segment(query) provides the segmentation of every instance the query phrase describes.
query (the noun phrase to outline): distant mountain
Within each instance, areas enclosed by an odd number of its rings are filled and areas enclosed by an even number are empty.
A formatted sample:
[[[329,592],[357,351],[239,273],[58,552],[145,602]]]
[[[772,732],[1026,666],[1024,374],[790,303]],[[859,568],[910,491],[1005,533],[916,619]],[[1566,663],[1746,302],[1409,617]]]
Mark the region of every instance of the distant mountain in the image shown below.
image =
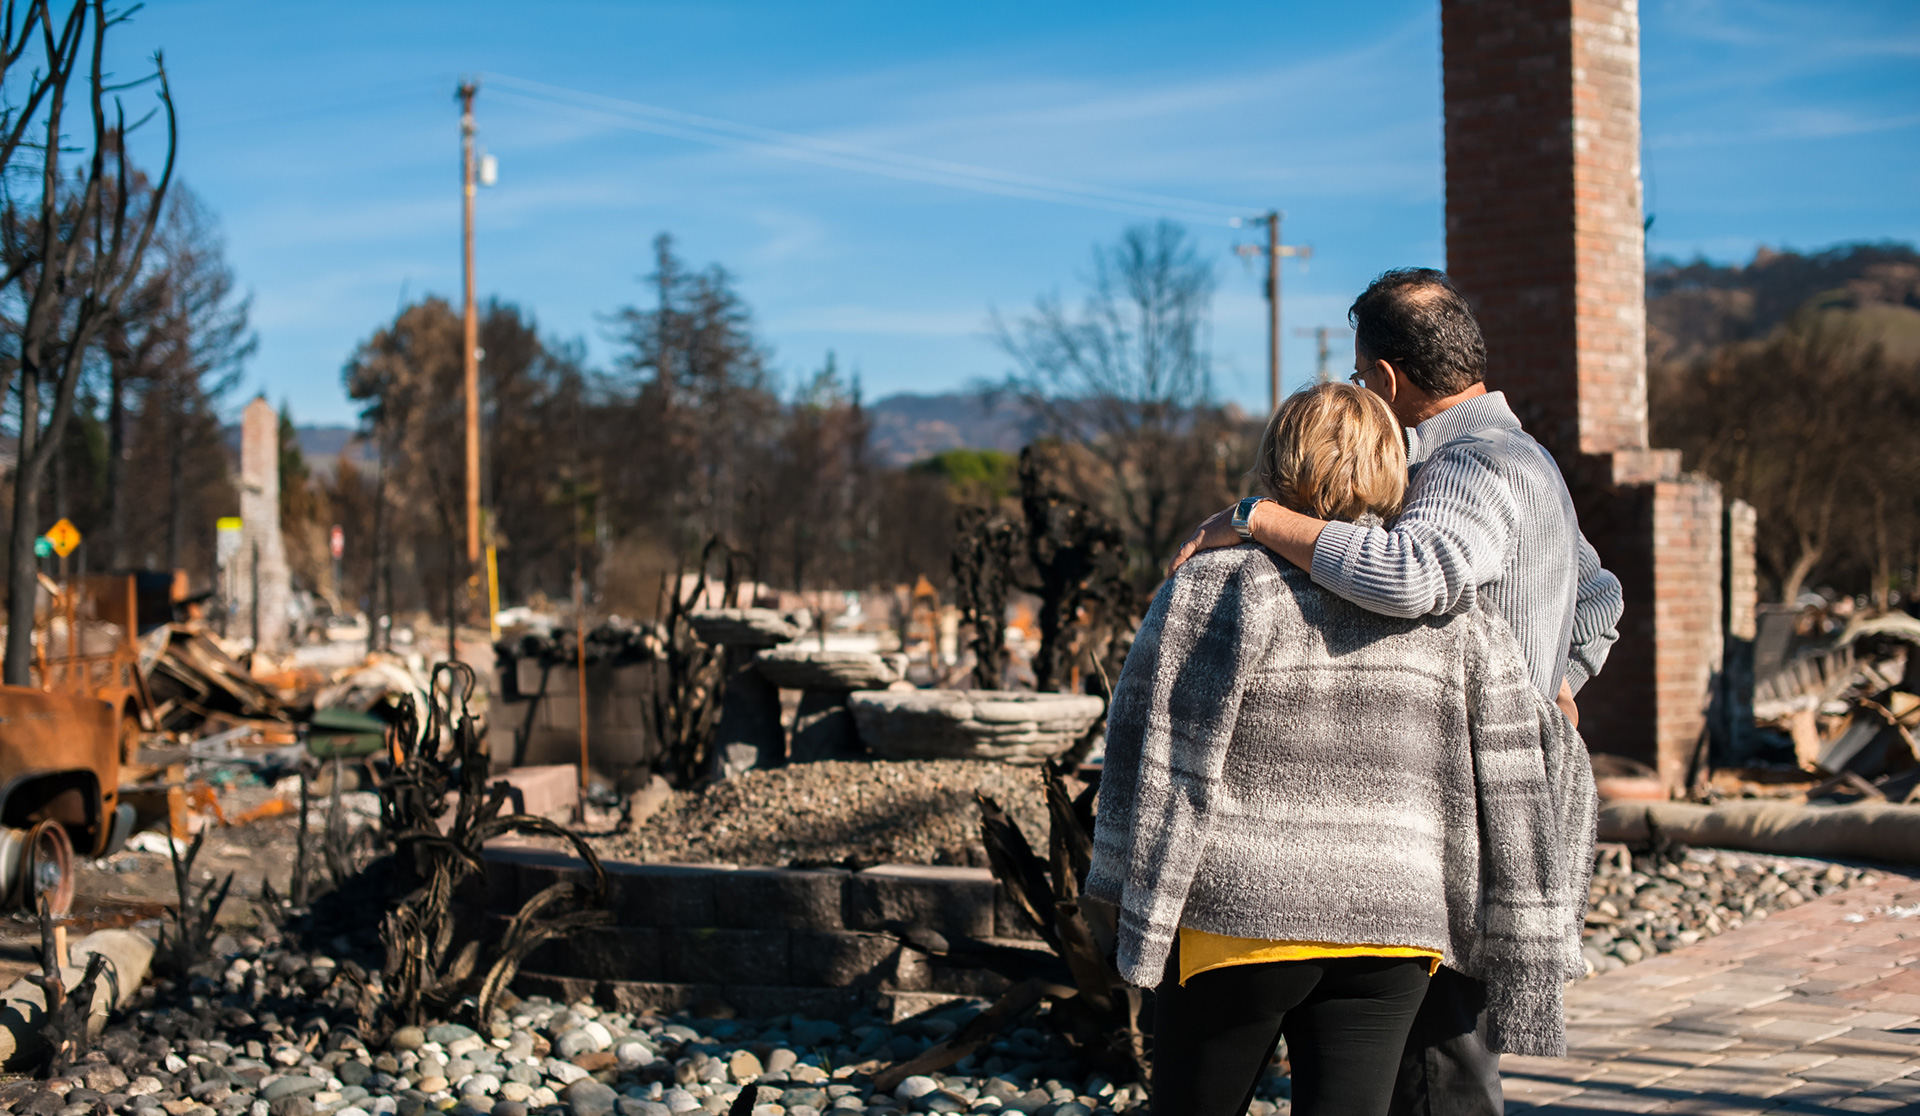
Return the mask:
[[[889,465],[906,465],[952,448],[995,449],[1016,453],[1033,437],[1034,421],[1022,406],[1012,399],[994,399],[978,393],[951,393],[932,395],[901,393],[878,400],[866,407],[872,425],[871,446],[879,460]]]
[[[370,443],[358,440],[358,431],[349,425],[296,426],[296,435],[302,456],[311,471],[318,476],[331,478],[342,455],[350,453],[355,465],[363,469],[373,466],[379,457]],[[224,428],[223,435],[236,469],[240,446],[240,427],[235,423]]]
[[[1747,265],[1720,266],[1701,261],[1683,264],[1668,259],[1650,266],[1647,278],[1648,357],[1654,362],[1693,359],[1724,343],[1761,337],[1806,305],[1857,313],[1863,325],[1876,330],[1896,356],[1920,356],[1920,253],[1908,244],[1847,244],[1809,255],[1760,249]]]
[[[358,430],[347,426],[303,426],[296,429],[300,451],[308,466],[318,475],[332,475],[342,454],[351,453],[355,465],[364,468],[377,462],[377,454],[371,444],[358,440]]]
[[[1010,399],[991,402],[983,395],[967,393],[920,395],[900,393],[866,406],[873,429],[870,444],[879,462],[899,467],[926,459],[942,451],[961,448],[1018,451],[1032,438],[1032,423],[1021,406]],[[360,439],[354,426],[298,426],[299,449],[314,474],[330,478],[343,454],[350,453],[356,465],[364,469],[375,466],[378,456],[374,446]],[[237,461],[240,430],[237,425],[226,428],[226,440]],[[0,456],[5,454],[4,439],[0,439]]]

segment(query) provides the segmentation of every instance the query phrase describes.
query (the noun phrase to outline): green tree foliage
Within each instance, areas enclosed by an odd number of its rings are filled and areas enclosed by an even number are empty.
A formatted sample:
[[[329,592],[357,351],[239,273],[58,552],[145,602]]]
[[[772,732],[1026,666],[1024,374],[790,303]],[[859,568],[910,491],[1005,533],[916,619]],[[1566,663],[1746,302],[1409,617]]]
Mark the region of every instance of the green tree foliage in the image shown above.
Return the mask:
[[[1014,496],[1017,485],[1018,458],[1014,455],[1000,450],[959,448],[941,452],[908,468],[914,474],[938,478],[946,484],[949,495],[956,503],[993,506]]]

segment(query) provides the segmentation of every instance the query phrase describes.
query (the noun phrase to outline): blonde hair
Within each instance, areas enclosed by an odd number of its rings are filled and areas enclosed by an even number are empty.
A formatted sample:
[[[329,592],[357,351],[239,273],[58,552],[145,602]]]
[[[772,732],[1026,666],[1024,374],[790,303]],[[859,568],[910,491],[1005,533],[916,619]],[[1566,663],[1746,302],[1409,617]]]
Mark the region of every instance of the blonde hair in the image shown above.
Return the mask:
[[[1271,417],[1262,436],[1252,477],[1280,504],[1321,519],[1351,521],[1369,512],[1386,518],[1399,512],[1407,480],[1406,449],[1399,425],[1385,402],[1370,390],[1348,384],[1330,383],[1307,388],[1287,398]]]

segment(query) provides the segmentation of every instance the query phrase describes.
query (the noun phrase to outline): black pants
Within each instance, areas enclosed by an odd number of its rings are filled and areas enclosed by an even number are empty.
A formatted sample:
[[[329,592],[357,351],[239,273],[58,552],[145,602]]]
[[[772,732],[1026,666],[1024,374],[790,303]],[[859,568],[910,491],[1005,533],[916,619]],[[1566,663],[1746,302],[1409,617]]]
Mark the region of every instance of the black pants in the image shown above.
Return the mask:
[[[1391,1108],[1392,1116],[1499,1116],[1504,1110],[1498,1056],[1485,1045],[1484,985],[1444,966],[1435,975],[1416,1016],[1401,1060]]]
[[[1383,1116],[1388,1110],[1394,1075],[1409,1030],[1428,983],[1428,961],[1416,958],[1344,958],[1222,967],[1196,975],[1182,988],[1174,966],[1156,994],[1152,1096],[1154,1116],[1237,1116],[1245,1112],[1262,1071],[1281,1036],[1286,1037],[1292,1070],[1292,1110],[1295,1116]]]

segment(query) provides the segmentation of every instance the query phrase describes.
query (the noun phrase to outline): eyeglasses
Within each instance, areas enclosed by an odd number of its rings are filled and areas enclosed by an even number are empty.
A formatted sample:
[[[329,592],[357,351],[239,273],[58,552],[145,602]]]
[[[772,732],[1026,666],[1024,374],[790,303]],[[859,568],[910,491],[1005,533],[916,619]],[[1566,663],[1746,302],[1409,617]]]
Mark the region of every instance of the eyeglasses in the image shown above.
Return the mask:
[[[1355,371],[1349,375],[1348,379],[1350,384],[1363,387],[1365,386],[1364,379],[1366,371]]]

